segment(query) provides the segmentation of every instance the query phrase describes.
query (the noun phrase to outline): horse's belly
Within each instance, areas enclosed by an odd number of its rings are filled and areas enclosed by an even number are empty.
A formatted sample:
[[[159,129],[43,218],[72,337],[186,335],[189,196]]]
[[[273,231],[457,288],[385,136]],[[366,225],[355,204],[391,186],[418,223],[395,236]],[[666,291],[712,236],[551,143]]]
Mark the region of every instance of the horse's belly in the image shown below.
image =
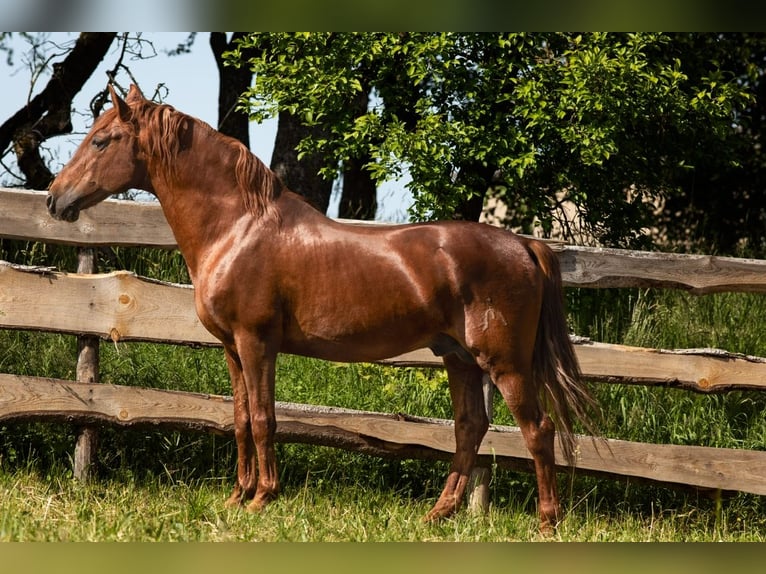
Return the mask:
[[[425,347],[427,345],[417,345],[411,348],[378,347],[378,348],[338,345],[322,345],[310,344],[308,345],[283,345],[283,352],[335,362],[373,362],[394,357],[419,348]]]
[[[328,328],[324,330],[298,330],[285,334],[282,347],[283,352],[313,357],[337,362],[366,362],[380,360],[396,356],[420,348],[427,347],[441,329],[441,324],[403,321],[398,324],[394,322],[372,328],[361,328],[353,329],[351,325],[346,324],[340,328]]]

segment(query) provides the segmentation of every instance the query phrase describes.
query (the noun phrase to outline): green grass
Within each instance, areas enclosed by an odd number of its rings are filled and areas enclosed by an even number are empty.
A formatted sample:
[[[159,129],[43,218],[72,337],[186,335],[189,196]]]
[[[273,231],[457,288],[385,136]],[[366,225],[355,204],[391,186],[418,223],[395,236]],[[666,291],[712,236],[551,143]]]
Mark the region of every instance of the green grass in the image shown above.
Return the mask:
[[[357,540],[361,541],[420,540],[463,541],[538,540],[533,476],[494,467],[491,484],[490,513],[477,517],[466,511],[435,526],[420,521],[440,492],[447,468],[446,462],[384,460],[328,448],[303,445],[277,445],[283,496],[259,516],[222,507],[234,482],[235,454],[231,438],[205,433],[165,431],[152,427],[130,429],[102,427],[94,479],[86,485],[72,479],[71,460],[77,430],[72,425],[36,422],[0,425],[0,540]],[[559,481],[566,517],[552,540],[583,541],[763,541],[766,537],[765,498],[742,493],[724,497],[719,512],[715,500],[702,494],[631,481],[560,474]],[[723,294],[698,297],[674,291],[573,290],[568,293],[572,329],[595,340],[661,348],[718,347],[734,352],[766,356],[766,333],[758,327],[766,321],[766,299],[757,295]],[[604,435],[633,441],[761,449],[766,445],[766,394],[740,391],[717,395],[700,395],[681,390],[623,385],[598,385],[593,387],[604,409]],[[447,383],[443,371],[326,363],[298,357],[281,356],[278,365],[277,400],[446,418],[451,416]],[[193,349],[166,345],[102,343],[100,375],[103,383],[225,394],[231,393],[225,363],[220,349]],[[74,379],[76,346],[75,337],[40,333],[0,331],[0,372]],[[186,280],[176,255],[132,254],[119,250],[101,254],[103,269],[109,261],[117,268],[138,262],[142,274],[172,281]],[[17,249],[25,263],[48,264],[62,255],[29,244]],[[494,420],[499,424],[514,423],[498,396]]]
[[[231,485],[227,478],[171,479],[161,476],[141,480],[121,475],[84,484],[72,479],[67,469],[61,465],[45,476],[26,468],[0,474],[0,541],[464,541],[526,541],[545,540],[576,541],[766,541],[766,519],[743,500],[727,501],[728,508],[718,520],[709,501],[692,497],[664,506],[660,498],[644,507],[615,499],[615,492],[591,481],[588,490],[575,487],[575,498],[568,506],[565,519],[554,535],[541,536],[535,515],[524,493],[501,506],[494,503],[486,515],[462,511],[453,518],[431,525],[421,521],[431,502],[429,496],[413,497],[377,479],[363,481],[341,476],[330,479],[327,473],[307,471],[302,481],[287,481],[280,498],[259,515],[222,506]]]
[[[491,484],[491,509],[487,516],[473,516],[465,511],[439,525],[423,525],[420,520],[439,494],[447,468],[446,462],[384,460],[328,448],[299,445],[277,445],[283,496],[261,516],[223,508],[223,502],[233,485],[235,454],[231,438],[211,434],[111,427],[101,428],[95,479],[89,484],[78,483],[70,474],[76,429],[66,424],[28,423],[4,425],[0,430],[0,540],[341,540],[390,541],[427,540],[460,541],[538,540],[535,481],[531,475],[494,467]],[[558,479],[567,518],[552,539],[569,541],[758,540],[766,538],[764,498],[740,493],[724,500],[721,514],[717,515],[715,501],[700,494],[618,480],[561,475]],[[718,431],[720,445],[732,447],[732,435],[752,433],[749,448],[763,448],[762,402],[742,405],[725,395],[709,397],[673,390],[614,385],[598,387],[608,406],[608,434],[634,440],[703,443]],[[383,411],[449,417],[446,382],[441,371],[387,368],[368,365],[341,366],[287,355],[279,360],[278,399]],[[228,381],[220,350],[151,345],[115,345],[103,344],[102,369],[105,383],[151,385],[228,394]],[[16,348],[30,358],[24,369],[49,376],[71,376],[71,337],[0,332],[2,348]],[[498,406],[498,419],[509,418],[503,405]],[[45,359],[49,353],[61,361]]]

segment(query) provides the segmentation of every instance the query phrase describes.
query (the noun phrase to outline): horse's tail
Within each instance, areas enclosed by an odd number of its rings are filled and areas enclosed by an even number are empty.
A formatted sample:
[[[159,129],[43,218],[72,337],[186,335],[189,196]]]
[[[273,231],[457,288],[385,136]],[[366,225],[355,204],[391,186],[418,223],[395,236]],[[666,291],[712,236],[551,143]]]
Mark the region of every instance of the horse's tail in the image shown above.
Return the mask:
[[[568,463],[573,467],[575,462],[575,439],[573,429],[573,419],[579,420],[588,433],[597,434],[591,413],[597,410],[596,402],[582,380],[579,365],[567,330],[560,266],[556,254],[542,242],[532,240],[527,242],[527,249],[536,261],[544,276],[543,297],[533,356],[533,376],[542,404],[555,421],[563,453]]]

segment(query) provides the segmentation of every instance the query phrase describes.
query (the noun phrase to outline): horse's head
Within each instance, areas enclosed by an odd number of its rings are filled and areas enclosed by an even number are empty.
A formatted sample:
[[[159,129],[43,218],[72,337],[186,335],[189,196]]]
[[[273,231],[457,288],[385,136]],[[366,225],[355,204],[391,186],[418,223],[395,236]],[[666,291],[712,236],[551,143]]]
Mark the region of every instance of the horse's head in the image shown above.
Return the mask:
[[[54,218],[72,222],[78,219],[80,211],[98,203],[110,196],[134,188],[147,189],[148,185],[146,166],[139,156],[134,118],[136,104],[144,100],[137,87],[132,85],[126,100],[121,99],[110,84],[110,90],[113,107],[99,117],[68,163],[61,171],[50,186],[47,204],[49,212]]]

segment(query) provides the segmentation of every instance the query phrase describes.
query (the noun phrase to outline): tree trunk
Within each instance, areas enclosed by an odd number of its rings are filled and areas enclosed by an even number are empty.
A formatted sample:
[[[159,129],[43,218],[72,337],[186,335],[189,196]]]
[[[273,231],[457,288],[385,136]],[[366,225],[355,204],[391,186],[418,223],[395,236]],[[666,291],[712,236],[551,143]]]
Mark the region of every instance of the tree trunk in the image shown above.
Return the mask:
[[[299,161],[296,148],[300,141],[312,133],[318,133],[321,128],[308,128],[302,125],[298,119],[286,112],[279,112],[278,125],[270,167],[276,172],[288,188],[302,195],[313,205],[324,213],[329,205],[333,182],[320,177],[319,171],[324,165],[323,157],[305,157]],[[221,132],[236,138],[249,146],[249,119],[245,113],[234,111],[239,98],[251,84],[252,73],[248,67],[237,68],[223,65],[222,53],[234,47],[233,43],[239,37],[247,35],[243,33],[234,33],[231,39],[227,42],[225,33],[213,32],[210,37],[210,44],[218,65],[220,86],[219,99],[219,117],[218,128]],[[248,62],[249,56],[242,59]]]
[[[495,171],[493,168],[476,163],[474,164],[467,164],[461,167],[458,177],[459,181],[475,191],[474,195],[464,200],[456,209],[454,214],[454,218],[470,221],[478,221],[482,213],[486,196],[488,191],[492,185]]]
[[[271,163],[271,169],[276,172],[289,189],[304,196],[311,204],[323,213],[327,211],[332,190],[332,181],[324,178],[319,174],[319,170],[326,165],[323,157],[317,155],[307,156],[299,160],[296,147],[302,139],[311,135],[318,137],[322,129],[318,127],[309,128],[301,124],[299,119],[287,112],[279,112],[278,126]]]
[[[352,160],[345,163],[343,175],[343,189],[339,206],[339,217],[353,219],[374,219],[377,208],[377,186],[363,166],[368,160]]]
[[[234,48],[236,39],[245,35],[244,33],[234,33],[228,42],[224,32],[212,32],[210,36],[210,45],[215,58],[219,73],[218,126],[218,131],[237,139],[249,148],[249,118],[247,114],[236,109],[240,97],[250,86],[252,78],[252,71],[247,67],[224,66],[223,53]]]
[[[339,206],[339,217],[353,219],[374,219],[377,208],[377,186],[363,166],[372,160],[368,153],[345,162],[343,169],[343,180],[342,193]],[[353,114],[358,117],[367,112],[369,93],[369,86],[359,92],[356,99],[351,104]]]

